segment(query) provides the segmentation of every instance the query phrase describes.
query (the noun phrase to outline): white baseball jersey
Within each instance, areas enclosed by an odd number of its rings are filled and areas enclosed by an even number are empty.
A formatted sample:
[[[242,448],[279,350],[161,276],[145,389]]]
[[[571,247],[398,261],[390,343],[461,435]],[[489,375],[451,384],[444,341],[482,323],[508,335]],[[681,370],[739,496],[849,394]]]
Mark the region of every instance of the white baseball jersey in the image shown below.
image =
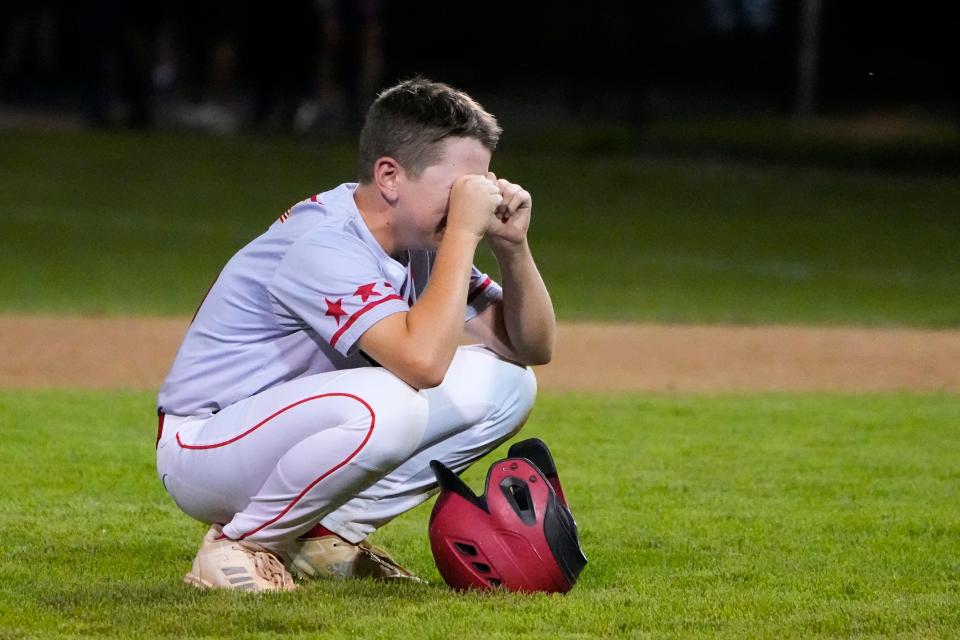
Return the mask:
[[[348,183],[299,203],[283,214],[267,231],[235,254],[221,272],[197,312],[158,396],[158,409],[164,413],[182,416],[208,415],[269,388],[302,376],[370,365],[357,348],[357,341],[369,327],[391,314],[407,311],[426,287],[436,252],[408,251],[398,260],[388,255],[374,238],[360,215],[352,196],[358,184]],[[498,285],[474,266],[464,321],[470,320],[503,293]]]

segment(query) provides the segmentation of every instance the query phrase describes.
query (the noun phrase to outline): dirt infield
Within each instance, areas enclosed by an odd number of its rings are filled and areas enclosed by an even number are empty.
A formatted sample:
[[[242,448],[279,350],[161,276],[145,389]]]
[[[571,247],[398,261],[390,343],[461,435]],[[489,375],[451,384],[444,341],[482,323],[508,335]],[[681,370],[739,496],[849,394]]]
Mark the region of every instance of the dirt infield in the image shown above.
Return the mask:
[[[553,391],[662,391],[705,392],[780,390],[803,391],[960,391],[960,331],[837,328],[564,324],[560,329],[554,362],[537,370],[542,389]],[[156,389],[165,375],[188,323],[188,318],[115,318],[0,315],[0,388],[62,387]]]

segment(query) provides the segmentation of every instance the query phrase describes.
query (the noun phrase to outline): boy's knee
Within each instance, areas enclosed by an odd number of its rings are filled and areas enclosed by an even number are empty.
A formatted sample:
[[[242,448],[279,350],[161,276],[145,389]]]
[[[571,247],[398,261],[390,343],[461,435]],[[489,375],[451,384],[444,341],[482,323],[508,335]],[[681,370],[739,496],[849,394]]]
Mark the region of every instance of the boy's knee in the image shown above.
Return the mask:
[[[509,362],[491,353],[489,357],[497,359],[487,371],[490,378],[486,386],[486,400],[490,411],[485,418],[495,424],[498,431],[504,436],[511,436],[519,431],[525,422],[533,407],[537,392],[537,380],[531,368]]]
[[[374,427],[364,454],[359,462],[365,466],[380,471],[388,470],[398,465],[410,457],[418,449],[426,428],[429,410],[426,393],[414,389],[396,379],[402,385],[390,390],[386,398],[375,407],[375,418]]]
[[[487,348],[476,346],[462,347],[457,355],[453,372],[458,377],[452,386],[453,393],[478,406],[486,407],[485,412],[472,417],[474,422],[493,421],[501,432],[514,433],[521,428],[532,408],[536,398],[537,388],[536,378],[531,368],[508,361]]]
[[[402,414],[391,428],[393,437],[396,441],[396,448],[401,455],[401,459],[407,459],[418,447],[426,429],[429,415],[429,405],[426,393],[409,387],[402,403]]]
[[[530,367],[524,367],[520,382],[518,384],[521,401],[527,405],[528,409],[532,407],[537,395],[538,385],[536,377],[533,371]]]
[[[516,376],[513,399],[509,406],[509,416],[506,421],[510,427],[512,435],[519,432],[533,408],[537,393],[537,378],[530,367],[517,367],[521,370]]]

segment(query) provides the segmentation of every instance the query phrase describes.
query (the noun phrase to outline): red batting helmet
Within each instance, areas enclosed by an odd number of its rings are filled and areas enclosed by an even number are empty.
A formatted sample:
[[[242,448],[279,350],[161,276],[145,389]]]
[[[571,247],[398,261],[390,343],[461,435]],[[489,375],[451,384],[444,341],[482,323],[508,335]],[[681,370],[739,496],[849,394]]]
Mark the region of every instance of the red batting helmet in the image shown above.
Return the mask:
[[[453,471],[438,461],[429,463],[442,490],[430,517],[429,536],[437,568],[447,584],[456,589],[490,589],[502,587],[512,591],[568,592],[588,561],[581,550],[575,521],[567,505],[552,457],[545,443],[538,439],[529,439],[510,446],[507,458],[494,463],[488,472],[483,496],[478,497]]]

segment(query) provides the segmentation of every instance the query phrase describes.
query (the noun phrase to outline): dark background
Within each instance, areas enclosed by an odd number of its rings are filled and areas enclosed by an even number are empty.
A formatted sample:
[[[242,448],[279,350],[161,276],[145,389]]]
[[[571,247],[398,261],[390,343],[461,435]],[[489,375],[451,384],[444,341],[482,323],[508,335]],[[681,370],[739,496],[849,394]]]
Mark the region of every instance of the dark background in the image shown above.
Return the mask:
[[[99,123],[148,126],[156,121],[156,103],[166,90],[188,103],[211,100],[216,48],[226,42],[232,52],[219,100],[248,105],[260,101],[261,116],[308,98],[315,92],[317,62],[325,54],[336,70],[334,75],[350,96],[351,110],[362,110],[372,96],[356,86],[362,69],[363,31],[371,22],[379,25],[380,66],[377,89],[418,72],[481,93],[515,99],[521,109],[550,109],[567,115],[613,117],[635,122],[662,112],[792,113],[795,107],[801,6],[799,1],[733,2],[683,0],[669,3],[521,3],[496,1],[479,4],[429,1],[329,2],[333,11],[322,11],[323,3],[300,1],[268,3],[236,2],[173,2],[159,3],[23,1],[3,3],[0,13],[2,48],[2,99],[6,104],[78,112]],[[819,58],[815,105],[817,113],[848,113],[872,109],[911,108],[958,117],[957,8],[940,2],[883,3],[855,0],[823,3],[819,23]],[[324,15],[337,20],[339,46],[327,51]],[[157,69],[165,56],[174,61],[174,78],[161,87]]]

